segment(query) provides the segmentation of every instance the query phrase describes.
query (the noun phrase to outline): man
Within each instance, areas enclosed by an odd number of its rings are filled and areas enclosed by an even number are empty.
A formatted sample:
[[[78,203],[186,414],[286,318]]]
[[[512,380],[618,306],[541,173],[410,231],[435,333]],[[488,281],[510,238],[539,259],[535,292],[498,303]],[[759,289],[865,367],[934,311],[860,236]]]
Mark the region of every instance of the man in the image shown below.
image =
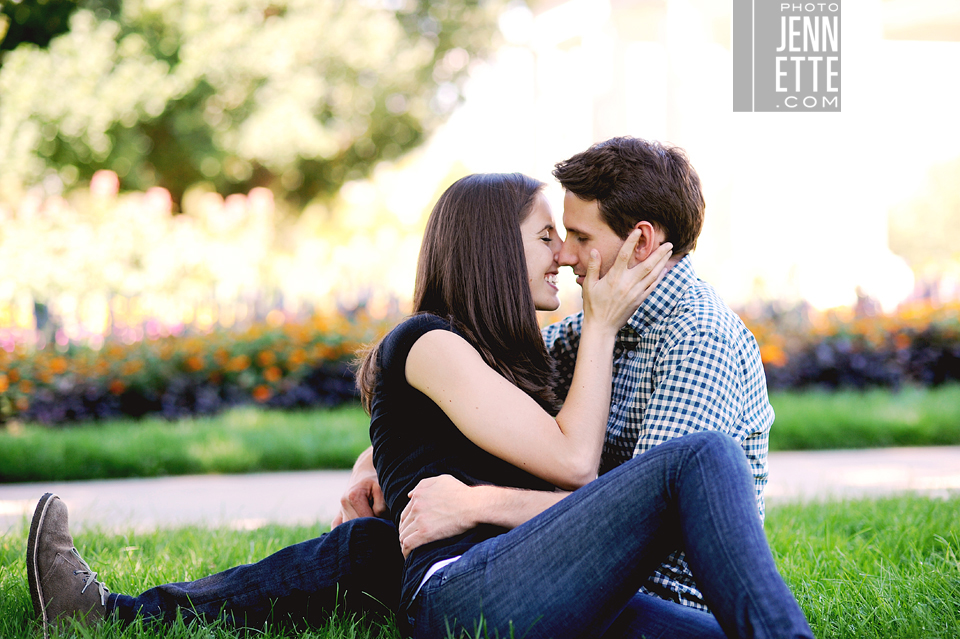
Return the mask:
[[[767,396],[766,384],[756,340],[710,285],[697,279],[688,254],[693,250],[702,227],[704,204],[698,176],[681,150],[629,138],[615,138],[557,165],[554,174],[565,189],[564,224],[568,232],[559,263],[572,266],[581,282],[591,247],[600,250],[603,264],[609,264],[631,229],[641,227],[650,243],[640,259],[665,240],[674,243],[674,263],[665,277],[620,332],[615,357],[614,383],[601,473],[669,439],[705,429],[725,432],[741,443],[753,472],[759,513],[763,517],[763,491],[767,477],[766,463],[769,430],[774,418]],[[646,589],[665,598],[706,608],[680,552],[675,552],[651,578]],[[561,375],[561,396],[570,383],[582,316],[577,315],[543,331]]]
[[[774,420],[756,340],[710,286],[697,278],[689,258],[702,228],[704,205],[699,178],[681,149],[633,138],[613,138],[558,164],[553,174],[565,189],[563,220],[567,233],[559,258],[560,264],[572,267],[581,286],[591,250],[600,251],[603,277],[631,230],[642,230],[633,264],[643,260],[663,242],[673,242],[675,253],[661,282],[620,331],[614,355],[614,379],[601,474],[671,438],[703,430],[717,430],[730,435],[742,445],[753,472],[759,513],[762,518],[769,428]],[[398,531],[404,551],[436,539],[444,538],[485,522],[513,528],[563,498],[563,493],[539,494],[487,486],[467,487],[448,476],[424,481],[416,489]],[[706,606],[679,547],[651,577],[644,591],[703,610]],[[582,320],[582,312],[544,329],[544,337],[558,367],[560,398],[568,392],[576,357]],[[343,497],[340,521],[385,512],[368,455],[358,460],[351,486]]]

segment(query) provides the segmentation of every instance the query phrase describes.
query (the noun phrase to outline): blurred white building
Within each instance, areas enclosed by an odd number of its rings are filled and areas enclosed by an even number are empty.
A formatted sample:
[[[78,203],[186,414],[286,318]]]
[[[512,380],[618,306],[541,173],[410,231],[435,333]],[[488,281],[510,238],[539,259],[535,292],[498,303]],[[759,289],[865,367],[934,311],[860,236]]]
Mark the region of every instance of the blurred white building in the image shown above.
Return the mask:
[[[467,171],[523,171],[551,183],[552,164],[612,135],[630,135],[667,141],[686,148],[704,183],[708,217],[695,259],[700,276],[715,284],[734,306],[759,297],[807,300],[819,308],[853,304],[858,287],[889,309],[913,291],[914,277],[906,263],[888,250],[888,210],[920,189],[929,167],[960,156],[960,118],[956,117],[960,85],[950,74],[960,67],[960,4],[954,0],[847,0],[841,4],[842,113],[732,113],[731,3],[712,0],[570,0],[534,2],[532,10],[519,2],[503,15],[500,26],[507,41],[492,62],[475,65],[463,105],[412,165],[440,180],[457,162]],[[556,187],[551,194],[559,218],[561,197]]]

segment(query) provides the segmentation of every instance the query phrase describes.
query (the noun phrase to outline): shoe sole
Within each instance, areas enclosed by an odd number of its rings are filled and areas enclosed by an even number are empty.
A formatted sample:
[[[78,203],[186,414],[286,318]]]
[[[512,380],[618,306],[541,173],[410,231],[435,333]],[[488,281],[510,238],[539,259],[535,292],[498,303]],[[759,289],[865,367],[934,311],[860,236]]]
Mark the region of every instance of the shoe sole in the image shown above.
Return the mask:
[[[49,505],[53,499],[60,499],[56,494],[46,492],[41,498],[35,510],[28,538],[26,560],[30,592],[35,614],[42,622],[44,639],[48,639],[48,621],[45,606],[40,588],[40,580],[37,568],[37,542]]]

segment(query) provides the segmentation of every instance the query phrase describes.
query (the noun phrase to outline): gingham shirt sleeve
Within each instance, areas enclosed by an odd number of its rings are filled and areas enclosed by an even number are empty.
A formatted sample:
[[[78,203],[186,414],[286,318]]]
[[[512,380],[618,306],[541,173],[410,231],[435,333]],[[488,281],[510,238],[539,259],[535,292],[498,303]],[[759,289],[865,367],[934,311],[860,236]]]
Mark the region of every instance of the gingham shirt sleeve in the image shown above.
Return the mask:
[[[634,456],[672,438],[699,431],[714,430],[727,433],[742,444],[748,432],[737,432],[743,399],[742,384],[736,365],[739,359],[725,339],[715,333],[707,332],[687,337],[670,346],[654,367],[654,390],[646,407]]]
[[[575,366],[582,325],[582,313],[568,317],[563,320],[542,329],[542,334],[545,341],[548,353],[553,357],[558,375],[558,383],[555,390],[558,398],[564,400],[569,391]]]

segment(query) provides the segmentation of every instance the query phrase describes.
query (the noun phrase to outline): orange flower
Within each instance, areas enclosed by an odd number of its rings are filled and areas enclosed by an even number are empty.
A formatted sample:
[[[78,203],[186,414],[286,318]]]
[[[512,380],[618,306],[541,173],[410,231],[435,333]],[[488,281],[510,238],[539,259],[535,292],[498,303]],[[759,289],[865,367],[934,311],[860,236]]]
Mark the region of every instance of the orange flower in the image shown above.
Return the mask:
[[[259,403],[265,402],[271,397],[272,393],[268,387],[264,385],[259,385],[254,388],[252,393],[253,399]]]
[[[219,366],[224,366],[229,360],[229,353],[226,349],[221,347],[216,350],[213,356],[214,362]]]
[[[68,363],[66,359],[62,357],[57,357],[50,361],[50,367],[52,371],[55,375],[60,375],[67,371],[68,367]]]
[[[307,360],[307,353],[301,348],[297,348],[288,356],[288,366],[293,370],[298,368]]]
[[[257,360],[258,364],[262,367],[266,367],[270,366],[276,362],[276,355],[271,351],[265,351],[267,350],[259,352],[257,356]]]
[[[16,368],[8,370],[7,375],[8,379],[11,384],[17,383],[20,379],[20,375],[18,370]]]
[[[45,384],[49,384],[52,382],[53,378],[52,374],[46,370],[40,370],[36,372],[36,377],[41,383]]]
[[[110,382],[108,388],[109,392],[114,395],[118,396],[123,393],[126,389],[125,384],[120,380],[115,379]]]
[[[20,412],[24,412],[29,408],[30,404],[28,399],[24,397],[18,397],[14,402],[15,408]]]
[[[0,393],[6,392],[9,388],[8,377],[4,374],[0,374]]]
[[[185,367],[188,371],[195,372],[200,370],[204,368],[204,362],[201,357],[196,355],[192,355],[186,359],[184,363]]]
[[[273,383],[281,379],[283,375],[282,371],[279,367],[275,366],[270,366],[264,370],[263,375],[265,380],[269,382]]]
[[[233,372],[240,372],[247,369],[250,365],[250,360],[248,356],[244,355],[239,355],[230,359],[226,366],[226,370]]]
[[[787,357],[783,350],[778,346],[771,344],[764,344],[760,349],[761,359],[763,363],[770,364],[774,366],[781,367],[785,365],[787,361]]]
[[[18,388],[19,392],[25,395],[28,395],[33,392],[34,385],[31,381],[27,380],[22,380],[19,384]]]

